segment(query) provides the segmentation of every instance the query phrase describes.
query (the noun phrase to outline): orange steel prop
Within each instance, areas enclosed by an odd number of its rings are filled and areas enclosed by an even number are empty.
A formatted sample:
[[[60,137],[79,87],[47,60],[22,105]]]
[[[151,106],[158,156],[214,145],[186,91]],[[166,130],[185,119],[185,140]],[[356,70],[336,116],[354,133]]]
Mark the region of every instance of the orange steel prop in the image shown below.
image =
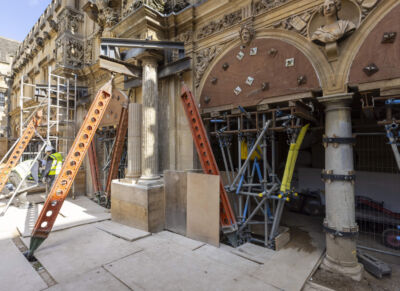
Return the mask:
[[[87,152],[102,118],[112,98],[111,94],[112,90],[112,80],[99,90],[94,100],[78,133],[59,174],[54,183],[49,194],[33,230],[30,245],[30,249],[27,255],[28,259],[33,256],[33,253],[48,236],[51,231],[63,203],[67,196],[75,178]]]
[[[204,173],[212,175],[220,175],[218,167],[213,154],[209,140],[193,96],[190,90],[183,84],[181,98],[188,120],[194,141],[200,160]],[[220,224],[224,233],[229,233],[237,230],[236,220],[229,201],[228,197],[221,179],[220,180]]]
[[[93,139],[88,150],[88,154],[90,167],[92,180],[92,183],[94,187],[94,191],[96,194],[102,191],[101,190],[101,189],[99,177],[99,171],[97,158],[95,142]]]
[[[106,191],[108,199],[110,198],[111,194],[111,184],[112,180],[117,178],[118,172],[119,167],[124,148],[126,135],[128,127],[128,108],[122,107],[120,119],[117,130],[115,143],[114,145],[111,162],[106,186]]]
[[[35,134],[35,130],[39,125],[41,121],[42,117],[42,111],[40,110],[32,118],[27,127],[23,133],[19,141],[15,147],[8,160],[4,167],[1,168],[0,173],[0,192],[2,191],[8,179],[12,169],[17,165],[22,155],[28,144],[34,135]]]

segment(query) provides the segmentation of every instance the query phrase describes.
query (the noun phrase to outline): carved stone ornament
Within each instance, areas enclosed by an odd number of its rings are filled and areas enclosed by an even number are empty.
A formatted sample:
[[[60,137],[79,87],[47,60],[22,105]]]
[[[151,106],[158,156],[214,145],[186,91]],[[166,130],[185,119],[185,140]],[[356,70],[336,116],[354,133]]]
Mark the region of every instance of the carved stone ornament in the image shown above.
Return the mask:
[[[143,1],[141,0],[136,0],[129,6],[124,5],[123,17],[125,17],[138,9],[143,6]]]
[[[82,41],[78,39],[71,37],[64,37],[56,42],[55,56],[57,64],[61,66],[69,67],[75,69],[81,68],[83,64],[84,60],[84,45]]]
[[[37,45],[40,47],[43,47],[44,45],[44,39],[41,37],[37,37],[35,40]]]
[[[360,6],[362,11],[362,17],[364,18],[369,14],[371,10],[375,8],[379,1],[380,0],[357,0],[357,2]]]
[[[170,1],[166,1],[164,8],[164,13],[168,14],[173,12],[176,13],[177,13],[190,5],[190,3],[186,0],[177,0],[173,1],[169,0]]]
[[[291,0],[262,0],[260,1],[255,3],[254,6],[254,12],[256,15],[267,11],[274,8],[278,7],[290,1]]]
[[[307,26],[310,20],[312,15],[315,11],[315,9],[311,9],[311,10],[305,12],[299,15],[295,15],[291,16],[286,19],[281,21],[274,24],[274,28],[282,28],[288,30],[292,30],[304,36],[308,35],[307,34]]]
[[[184,32],[183,32],[179,34],[179,35],[175,37],[175,41],[184,42],[184,44],[187,44],[193,41],[193,31],[189,30]]]
[[[221,48],[216,46],[212,46],[214,47],[207,48],[202,50],[197,53],[195,65],[195,84],[197,88],[200,84],[202,78],[209,65],[217,55],[221,52]]]
[[[201,39],[217,32],[221,31],[226,28],[236,24],[240,22],[242,19],[242,13],[241,9],[226,15],[221,19],[214,21],[212,21],[208,24],[202,27],[197,35],[197,39]]]
[[[249,45],[254,38],[255,36],[255,31],[251,23],[247,23],[242,25],[239,32],[241,43],[244,45]]]
[[[85,11],[90,18],[98,24],[101,28],[107,27],[111,27],[119,22],[119,14],[121,5],[121,1],[115,0],[96,0],[89,3],[85,7]]]
[[[66,32],[68,32],[74,34],[78,33],[79,27],[80,25],[83,21],[83,14],[79,12],[75,11],[71,9],[65,9],[61,14],[59,17],[59,28],[61,33]]]
[[[84,59],[84,63],[88,65],[91,65],[93,62],[93,46],[94,40],[92,37],[91,39],[87,39],[85,43]]]
[[[341,0],[325,0],[324,4],[321,7],[320,13],[325,17],[325,24],[316,30],[311,37],[312,41],[320,45],[323,45],[329,43],[333,43],[339,41],[345,37],[353,33],[356,29],[356,25],[352,22],[348,20],[340,20],[338,17],[338,13],[341,8]]]
[[[51,28],[53,31],[58,32],[58,26],[57,22],[52,19],[49,21],[49,24]]]

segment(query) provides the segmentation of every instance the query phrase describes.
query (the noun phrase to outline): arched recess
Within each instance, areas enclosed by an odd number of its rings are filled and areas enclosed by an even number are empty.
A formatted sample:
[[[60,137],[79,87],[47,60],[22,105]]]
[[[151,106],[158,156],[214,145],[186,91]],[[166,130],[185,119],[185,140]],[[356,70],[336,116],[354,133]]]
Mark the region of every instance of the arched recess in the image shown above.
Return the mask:
[[[302,96],[302,93],[313,91],[328,86],[330,69],[324,56],[319,50],[298,34],[279,30],[257,31],[257,38],[248,47],[241,47],[240,41],[236,41],[225,49],[206,71],[199,87],[201,108],[209,108],[240,105],[245,106],[252,106],[269,99],[281,96]],[[257,48],[256,55],[251,55],[252,48]],[[242,60],[237,59],[241,51],[244,54]],[[290,62],[294,58],[294,64],[287,66],[286,62]],[[234,92],[240,86],[240,90]],[[248,79],[249,76],[255,80]]]
[[[376,25],[365,39],[360,48],[351,65],[348,82],[352,85],[356,85],[373,82],[398,78],[400,78],[400,23],[399,19],[400,15],[400,5],[397,5],[387,14]],[[389,33],[386,41],[383,40],[385,33]],[[390,33],[396,33],[397,35],[391,38]]]

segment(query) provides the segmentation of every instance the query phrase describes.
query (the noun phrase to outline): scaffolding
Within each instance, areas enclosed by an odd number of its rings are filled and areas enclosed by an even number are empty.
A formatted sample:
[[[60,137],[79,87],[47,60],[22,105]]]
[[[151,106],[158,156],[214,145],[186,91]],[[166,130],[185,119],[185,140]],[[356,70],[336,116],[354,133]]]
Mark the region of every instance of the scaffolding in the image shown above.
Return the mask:
[[[37,154],[40,146],[40,141],[46,140],[47,144],[50,144],[62,154],[66,155],[73,141],[75,135],[77,90],[77,77],[75,74],[70,78],[57,75],[53,73],[51,67],[48,67],[48,84],[33,84],[26,82],[23,75],[20,82],[20,96],[19,100],[20,112],[20,123],[19,134],[21,136],[27,124],[31,117],[37,110],[42,109],[46,112],[47,118],[45,123],[40,126],[36,133],[39,139],[33,139],[29,145],[26,152],[24,152],[22,160],[30,159]],[[28,103],[32,104],[25,106]]]

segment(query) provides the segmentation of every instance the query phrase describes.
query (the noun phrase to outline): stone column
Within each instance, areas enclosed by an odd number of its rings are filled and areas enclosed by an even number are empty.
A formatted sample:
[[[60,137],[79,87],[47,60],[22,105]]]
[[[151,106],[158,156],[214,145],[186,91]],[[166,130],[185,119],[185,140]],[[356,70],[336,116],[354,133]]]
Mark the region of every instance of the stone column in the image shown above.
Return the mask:
[[[141,147],[142,115],[142,104],[134,103],[130,103],[129,106],[128,136],[128,155],[127,153],[128,162],[126,178],[131,179],[135,179],[141,177]]]
[[[158,122],[157,118],[158,100],[158,80],[157,71],[159,55],[151,52],[145,52],[140,58],[142,62],[143,73],[142,80],[143,117],[142,134],[142,175],[139,179],[142,181],[160,180],[160,176],[158,172]]]
[[[326,233],[326,257],[323,262],[322,266],[332,271],[338,272],[359,281],[362,277],[362,267],[358,262],[356,248],[356,239],[355,235],[358,231],[358,227],[355,220],[355,204],[354,181],[344,181],[333,179],[326,179],[325,184],[326,208],[326,216],[324,225],[328,231]],[[352,98],[352,94],[342,94],[323,97],[319,99],[325,106],[325,133],[326,137],[352,138],[351,109],[350,105]],[[327,143],[325,151],[325,171],[330,174],[339,175],[352,175],[354,170],[353,153],[353,144],[337,144]],[[334,231],[342,232],[342,236],[333,234]]]

